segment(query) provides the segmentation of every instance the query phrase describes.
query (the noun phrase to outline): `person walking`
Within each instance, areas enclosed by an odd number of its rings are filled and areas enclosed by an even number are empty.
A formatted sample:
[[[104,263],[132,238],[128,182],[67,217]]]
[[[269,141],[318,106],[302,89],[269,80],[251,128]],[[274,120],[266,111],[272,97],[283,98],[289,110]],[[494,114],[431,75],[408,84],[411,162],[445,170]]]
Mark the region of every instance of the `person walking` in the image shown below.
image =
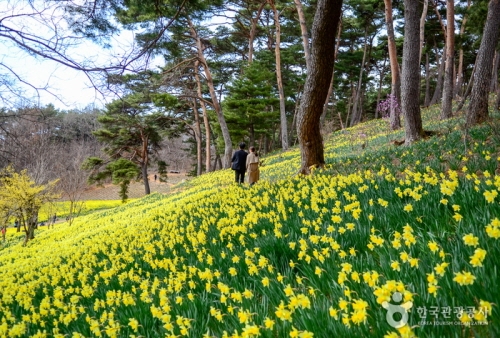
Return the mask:
[[[246,144],[242,142],[242,143],[239,144],[239,150],[234,153],[231,160],[232,164],[231,168],[235,171],[235,179],[236,183],[243,183],[244,181],[245,174],[246,168],[246,162],[248,154],[245,150]]]
[[[249,148],[250,152],[247,157],[246,162],[246,168],[248,172],[248,181],[250,185],[252,185],[256,183],[259,179],[260,174],[259,167],[259,158],[255,148],[253,146]]]

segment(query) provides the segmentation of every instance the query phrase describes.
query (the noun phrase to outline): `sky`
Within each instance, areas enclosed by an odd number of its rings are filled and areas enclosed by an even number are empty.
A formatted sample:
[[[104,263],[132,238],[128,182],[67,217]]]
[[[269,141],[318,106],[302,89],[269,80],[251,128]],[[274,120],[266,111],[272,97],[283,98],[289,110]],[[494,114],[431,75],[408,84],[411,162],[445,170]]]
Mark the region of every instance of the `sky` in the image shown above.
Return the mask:
[[[4,27],[0,35],[0,107],[10,106],[41,105],[53,104],[57,109],[68,110],[73,108],[80,109],[90,106],[101,108],[115,97],[111,95],[104,96],[92,86],[91,82],[83,72],[69,68],[54,61],[35,56],[21,48],[4,34]],[[48,43],[54,43],[55,26],[62,36],[75,36],[66,23],[67,13],[58,8],[49,8],[43,0],[0,0],[0,21],[2,26],[18,30],[29,36],[41,37],[46,38]],[[110,48],[105,49],[90,41],[81,39],[73,46],[69,48],[67,53],[73,60],[91,60],[95,65],[106,66],[117,63],[119,58],[129,54],[134,47],[134,32],[124,30],[110,41]],[[7,73],[14,83],[21,83],[20,79],[35,87],[49,89],[36,91],[28,86],[24,86],[24,96],[29,97],[28,101],[10,97],[2,102],[2,96],[7,97],[1,82]],[[161,65],[164,59],[159,57],[150,61],[149,68]],[[220,18],[214,17],[209,19],[210,25],[217,25],[228,18]],[[38,7],[34,11],[30,4]],[[57,6],[61,2],[51,2]],[[20,38],[14,33],[15,38]],[[72,0],[76,2],[84,0]]]
[[[60,109],[66,110],[74,108],[81,109],[90,106],[103,107],[105,103],[113,99],[110,95],[104,96],[93,88],[91,82],[83,72],[69,68],[54,61],[35,56],[12,41],[11,37],[22,40],[16,33],[10,34],[4,34],[5,30],[3,27],[0,36],[0,95],[4,100],[0,106],[46,105],[50,103]],[[62,36],[73,35],[65,24],[64,17],[67,13],[62,13],[58,20],[57,10],[44,7],[33,15],[33,10],[25,0],[0,0],[0,19],[3,26],[22,32],[27,37],[35,36],[47,39],[47,43],[54,43],[54,26],[44,24],[44,19],[49,17],[55,21],[59,31],[63,31]],[[129,52],[133,47],[134,33],[130,31],[124,31],[110,42],[111,48],[105,49],[87,40],[80,40],[66,51],[71,59],[81,60],[90,60],[97,65],[108,65],[117,59],[117,55],[123,55]],[[11,84],[20,85],[23,81],[31,84],[22,86],[23,90],[23,97],[28,97],[28,100],[11,96],[1,82],[8,78]],[[36,91],[29,86],[49,89]]]

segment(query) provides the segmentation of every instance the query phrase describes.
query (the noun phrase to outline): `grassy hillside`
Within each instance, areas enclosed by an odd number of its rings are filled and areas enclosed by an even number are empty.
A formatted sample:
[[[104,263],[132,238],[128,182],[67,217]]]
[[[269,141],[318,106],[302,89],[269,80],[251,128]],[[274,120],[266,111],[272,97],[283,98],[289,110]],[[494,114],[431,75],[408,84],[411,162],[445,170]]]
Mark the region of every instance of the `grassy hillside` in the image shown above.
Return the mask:
[[[266,158],[259,183],[253,187],[233,185],[233,173],[228,170],[208,174],[179,185],[179,192],[169,195],[155,194],[120,207],[78,218],[71,227],[64,225],[42,232],[25,249],[12,239],[0,249],[0,336],[19,337],[258,337],[488,337],[500,336],[500,284],[499,279],[500,191],[500,129],[497,121],[469,130],[466,138],[461,129],[462,120],[438,121],[438,110],[424,112],[425,129],[433,131],[433,136],[411,147],[395,147],[392,141],[402,138],[402,132],[389,132],[384,121],[373,121],[332,135],[325,141],[327,168],[307,177],[296,176],[300,161],[298,149]],[[399,319],[408,324],[397,329]],[[388,312],[401,314],[388,318]]]

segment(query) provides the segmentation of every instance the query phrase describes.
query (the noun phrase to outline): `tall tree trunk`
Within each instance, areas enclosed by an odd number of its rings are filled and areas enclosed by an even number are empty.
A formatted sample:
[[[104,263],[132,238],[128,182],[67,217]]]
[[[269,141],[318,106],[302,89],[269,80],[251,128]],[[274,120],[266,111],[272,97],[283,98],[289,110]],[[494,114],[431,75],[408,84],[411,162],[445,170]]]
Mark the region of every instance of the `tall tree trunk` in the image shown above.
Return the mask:
[[[335,65],[332,73],[332,77],[328,91],[320,121],[321,121],[321,125],[323,123],[327,113],[330,100],[333,90],[333,86],[335,74],[334,73],[335,69]],[[337,58],[338,52],[340,45],[340,39],[342,28],[342,20],[340,19],[338,26],[335,50],[334,57],[335,61]]]
[[[274,0],[270,0],[269,3],[272,8],[274,13],[275,29],[276,36],[275,47],[276,69],[277,82],[280,102],[280,112],[281,134],[281,144],[283,150],[288,150],[288,130],[285,106],[285,99],[282,79],[281,66],[280,40],[281,36],[280,29],[279,13],[275,7]]]
[[[353,84],[353,82],[351,79],[350,84],[351,94],[348,100],[347,109],[347,113],[345,123],[346,128],[349,124],[349,118],[351,113],[352,105],[353,100],[354,102],[354,98],[356,95],[356,89]]]
[[[454,88],[454,96],[461,95],[462,91],[463,81],[463,77],[464,69],[463,71],[464,54],[463,45],[461,42],[459,52],[459,57],[457,73],[457,77],[456,84]],[[464,35],[467,19],[467,15],[464,15],[460,29],[460,37],[462,38]],[[467,7],[467,12],[470,7],[471,4],[471,0],[468,0]]]
[[[195,77],[197,84],[197,95],[200,100],[200,104],[202,108],[203,117],[205,129],[205,137],[206,141],[205,152],[205,163],[206,169],[205,167],[206,172],[211,172],[211,133],[206,106],[204,101],[202,98],[202,87],[199,75],[199,61],[195,61]]]
[[[423,133],[421,115],[419,103],[420,76],[419,57],[419,2],[414,0],[404,0],[404,16],[405,20],[403,53],[401,97],[402,101],[402,109],[404,117],[405,133],[405,144],[410,144],[420,139]]]
[[[291,142],[295,139],[293,137],[294,135],[294,131],[296,131],[296,123],[297,115],[299,110],[301,99],[300,90],[297,90],[298,93],[297,98],[295,102],[294,113],[292,120],[292,122],[289,137],[289,143],[293,143]],[[292,144],[295,145],[296,141]]]
[[[199,114],[196,99],[193,99],[193,109],[195,120],[195,125],[194,123],[193,129],[195,136],[196,145],[197,165],[197,176],[200,176],[202,173],[202,134]]]
[[[423,5],[423,9],[422,14],[420,18],[420,45],[419,60],[419,64],[420,66],[422,54],[425,37],[425,25],[428,9],[428,0],[424,0]]]
[[[150,194],[150,188],[148,176],[148,164],[143,161],[141,164],[141,173],[143,177],[144,186],[145,190],[145,194],[148,195]]]
[[[488,118],[489,114],[488,109],[488,101],[489,87],[492,73],[491,70],[495,49],[497,45],[500,32],[500,0],[490,0],[488,7],[488,13],[476,62],[476,70],[474,76],[474,85],[472,89],[471,97],[467,117],[467,124],[471,126],[484,121]]]
[[[446,54],[444,49],[442,55],[441,60],[438,66],[437,80],[435,89],[432,97],[429,105],[433,105],[437,103],[442,96],[443,84],[444,74],[445,64]],[[446,50],[446,45],[445,48]]]
[[[391,95],[396,98],[398,104],[401,104],[401,81],[399,69],[399,65],[397,57],[397,52],[396,48],[394,31],[392,11],[392,0],[384,0],[385,8],[385,15],[387,28],[388,40],[388,49],[390,62],[391,72]],[[393,130],[399,129],[401,126],[398,107],[391,105],[390,114],[390,125]]]
[[[265,6],[267,2],[263,1],[259,7],[255,18],[251,18],[251,23],[248,50],[248,64],[252,63],[253,59],[253,50],[254,52],[253,45],[256,33],[257,25],[257,23],[259,19],[263,9]]]
[[[356,95],[354,99],[353,109],[351,117],[351,121],[350,125],[353,126],[361,122],[363,108],[362,110],[361,97],[363,81],[363,76],[365,65],[367,52],[368,42],[368,28],[365,26],[364,46],[363,51],[363,56],[360,71],[359,78],[357,86]]]
[[[454,44],[455,40],[454,25],[454,0],[447,0],[447,18],[446,59],[445,71],[444,80],[444,86],[442,102],[442,106],[440,118],[445,119],[452,117],[452,109],[453,87],[454,79],[453,75],[454,63]]]
[[[141,172],[143,179],[145,191],[145,194],[148,195],[150,194],[150,188],[148,176],[149,154],[149,137],[143,132],[141,132],[141,136],[142,146],[140,157],[141,156],[140,160]]]
[[[216,93],[210,69],[206,60],[204,56],[204,52],[202,43],[191,21],[192,20],[188,20],[192,37],[196,43],[198,54],[198,58],[204,69],[205,75],[212,100],[212,104],[217,116],[223,137],[225,146],[225,149],[223,161],[223,168],[229,168],[230,166],[232,154],[232,143],[228,127],[226,122],[218,99]]]
[[[325,163],[324,156],[324,149],[322,137],[320,131],[320,119],[328,88],[329,83],[332,77],[334,61],[332,57],[334,54],[335,37],[340,19],[342,4],[342,0],[337,1],[327,0],[318,0],[312,31],[311,66],[308,72],[305,85],[304,92],[299,111],[297,122],[297,128],[300,145],[301,155],[301,174],[308,174],[313,166],[323,167]]]
[[[426,74],[425,79],[425,88],[424,107],[428,107],[430,104],[430,71],[429,54],[430,53],[426,52],[426,56],[425,73]]]

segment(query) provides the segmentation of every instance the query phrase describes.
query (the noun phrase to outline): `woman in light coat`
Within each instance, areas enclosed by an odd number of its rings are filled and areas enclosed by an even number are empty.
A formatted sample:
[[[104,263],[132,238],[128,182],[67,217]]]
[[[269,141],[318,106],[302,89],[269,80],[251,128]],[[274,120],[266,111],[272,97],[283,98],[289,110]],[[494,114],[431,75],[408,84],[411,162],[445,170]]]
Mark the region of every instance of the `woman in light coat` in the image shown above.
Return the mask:
[[[247,157],[246,162],[246,167],[248,174],[248,180],[250,185],[252,185],[256,183],[259,179],[260,174],[259,171],[259,159],[258,155],[255,150],[255,146],[254,148],[253,146],[249,148],[250,152]]]

